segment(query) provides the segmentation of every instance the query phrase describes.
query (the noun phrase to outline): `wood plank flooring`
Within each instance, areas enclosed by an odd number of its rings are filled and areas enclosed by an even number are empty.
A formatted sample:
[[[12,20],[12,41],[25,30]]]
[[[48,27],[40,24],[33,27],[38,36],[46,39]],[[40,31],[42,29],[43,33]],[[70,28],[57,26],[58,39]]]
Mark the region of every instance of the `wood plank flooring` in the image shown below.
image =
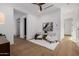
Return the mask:
[[[70,40],[70,37],[65,37],[64,40],[63,39],[57,47],[55,51],[55,55],[60,56],[79,56],[79,48],[74,42]]]
[[[10,49],[11,55],[16,56],[79,56],[79,47],[77,47],[77,46],[73,41],[69,40],[70,38],[69,37],[65,37],[59,44],[54,51],[50,50],[46,48],[35,44],[26,40],[25,40],[18,38],[15,39],[15,44],[13,45],[11,45]]]

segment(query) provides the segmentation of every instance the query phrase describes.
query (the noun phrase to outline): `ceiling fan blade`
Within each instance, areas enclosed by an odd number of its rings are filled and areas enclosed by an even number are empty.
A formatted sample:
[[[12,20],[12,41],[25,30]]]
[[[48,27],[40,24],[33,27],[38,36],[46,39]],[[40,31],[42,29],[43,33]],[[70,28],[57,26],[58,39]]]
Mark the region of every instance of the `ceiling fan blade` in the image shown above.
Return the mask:
[[[42,10],[42,5],[46,4],[44,3],[33,3],[31,4],[35,4],[39,6],[40,10],[41,12]]]
[[[44,5],[46,3],[31,3],[33,4],[40,5]]]
[[[44,8],[45,9],[47,9],[55,5],[52,5],[54,4],[50,5]]]
[[[40,11],[42,11],[42,6],[38,6],[40,7]]]

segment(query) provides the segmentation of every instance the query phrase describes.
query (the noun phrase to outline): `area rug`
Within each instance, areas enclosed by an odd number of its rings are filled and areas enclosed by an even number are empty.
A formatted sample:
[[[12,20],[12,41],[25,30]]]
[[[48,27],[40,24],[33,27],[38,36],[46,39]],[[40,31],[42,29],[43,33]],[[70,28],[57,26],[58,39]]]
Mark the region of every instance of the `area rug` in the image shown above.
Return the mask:
[[[47,48],[51,50],[55,50],[57,46],[59,43],[59,42],[54,43],[50,43],[44,40],[39,40],[31,39],[33,40],[29,40],[29,41],[39,45]]]

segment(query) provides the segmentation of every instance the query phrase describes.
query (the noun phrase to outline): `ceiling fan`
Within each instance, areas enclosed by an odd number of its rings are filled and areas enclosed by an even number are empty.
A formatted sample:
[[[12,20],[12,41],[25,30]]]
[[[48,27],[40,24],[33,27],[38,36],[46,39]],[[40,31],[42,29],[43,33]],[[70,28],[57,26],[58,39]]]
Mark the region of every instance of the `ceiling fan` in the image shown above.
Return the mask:
[[[46,4],[44,3],[33,3],[31,4],[35,4],[39,6],[40,10],[41,12],[42,10],[42,5]]]
[[[40,9],[41,12],[42,10],[42,6],[47,3],[31,3],[37,5],[38,5]],[[44,8],[45,9],[49,9],[47,8],[51,7],[55,5],[54,4],[50,5]]]

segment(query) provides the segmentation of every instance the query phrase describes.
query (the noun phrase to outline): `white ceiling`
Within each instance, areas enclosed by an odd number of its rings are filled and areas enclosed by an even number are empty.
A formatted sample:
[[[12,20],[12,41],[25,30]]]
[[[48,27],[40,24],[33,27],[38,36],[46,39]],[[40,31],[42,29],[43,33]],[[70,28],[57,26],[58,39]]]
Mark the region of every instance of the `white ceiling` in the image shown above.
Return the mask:
[[[14,7],[14,8],[24,12],[27,13],[38,15],[39,15],[39,7],[37,5],[29,3],[21,3],[17,4],[10,4],[10,6]],[[53,5],[48,3],[42,6],[42,9],[43,7],[42,13],[47,14],[53,12],[58,9],[60,9],[58,7],[54,6],[51,7],[45,10],[44,8],[45,8],[50,5]]]
[[[37,5],[30,3],[5,3],[7,4],[4,3],[3,5],[7,5],[14,8],[27,14],[29,13],[34,15],[38,15],[39,13],[39,7]],[[71,6],[76,7],[77,6],[78,8],[79,4],[77,3],[47,3],[42,6],[43,10],[42,12],[45,14],[49,14],[55,11],[60,8],[65,7],[73,7]],[[55,5],[47,9],[43,9],[46,8],[48,6],[51,5]]]

